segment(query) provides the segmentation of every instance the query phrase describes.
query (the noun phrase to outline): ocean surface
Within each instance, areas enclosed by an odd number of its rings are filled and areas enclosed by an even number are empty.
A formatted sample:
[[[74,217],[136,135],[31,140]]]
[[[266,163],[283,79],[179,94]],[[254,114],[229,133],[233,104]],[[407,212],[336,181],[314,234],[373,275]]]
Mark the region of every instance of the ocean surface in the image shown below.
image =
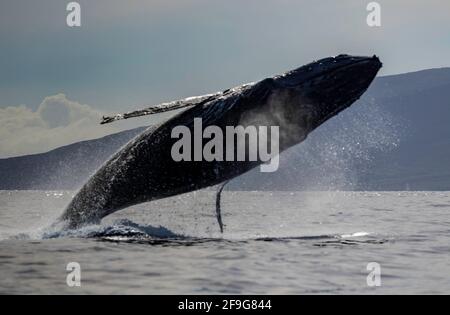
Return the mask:
[[[61,213],[75,192],[63,191],[0,191],[0,293],[49,294],[267,294],[439,294],[450,293],[450,192],[240,192],[224,191],[222,198],[222,213],[225,229],[221,235],[215,216],[215,190],[204,190],[167,199],[135,206],[106,217],[100,225],[89,226],[79,230],[66,232],[49,227]],[[80,265],[80,286],[69,286],[66,280],[70,272],[65,269],[71,261]],[[381,286],[373,286],[373,274],[367,268],[370,262],[379,263]]]

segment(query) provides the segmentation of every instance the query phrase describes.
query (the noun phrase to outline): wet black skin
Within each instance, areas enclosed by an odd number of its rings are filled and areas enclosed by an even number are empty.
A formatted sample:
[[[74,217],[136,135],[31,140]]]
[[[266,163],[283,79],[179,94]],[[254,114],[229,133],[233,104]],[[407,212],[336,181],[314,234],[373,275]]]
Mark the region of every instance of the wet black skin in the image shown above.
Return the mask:
[[[354,103],[366,90],[381,67],[381,63],[377,57],[356,57],[345,55],[323,59],[278,76],[268,78],[254,84],[246,85],[225,91],[219,95],[215,95],[176,115],[158,126],[150,127],[120,150],[94,174],[73,199],[60,219],[65,220],[68,228],[76,228],[88,223],[97,222],[103,217],[118,210],[140,203],[167,197],[215,185],[240,175],[261,164],[262,161],[243,161],[239,162],[215,161],[186,161],[176,162],[172,159],[171,152],[172,145],[178,140],[171,137],[172,128],[179,125],[187,126],[193,135],[193,121],[195,117],[202,118],[203,128],[213,124],[220,127],[241,125],[245,127],[251,125],[280,126],[280,152],[303,141],[309,133],[326,121]]]

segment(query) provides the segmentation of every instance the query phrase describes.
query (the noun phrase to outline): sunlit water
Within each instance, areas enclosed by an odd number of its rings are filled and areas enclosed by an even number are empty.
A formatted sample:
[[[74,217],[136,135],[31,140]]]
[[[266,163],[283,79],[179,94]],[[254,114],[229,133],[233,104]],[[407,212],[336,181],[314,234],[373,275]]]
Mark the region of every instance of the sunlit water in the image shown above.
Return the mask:
[[[47,227],[60,215],[74,192],[32,191],[0,191],[0,293],[82,293],[218,294],[302,294],[309,293],[342,294],[450,293],[450,192],[224,192],[222,208],[225,230],[222,235],[216,222],[214,191],[202,191],[132,207],[105,218],[100,226],[90,226],[77,231],[65,232],[52,230]],[[78,262],[81,266],[81,287],[69,287],[66,283],[66,267],[69,262]],[[378,262],[381,267],[381,287],[371,287],[367,285],[368,262]]]

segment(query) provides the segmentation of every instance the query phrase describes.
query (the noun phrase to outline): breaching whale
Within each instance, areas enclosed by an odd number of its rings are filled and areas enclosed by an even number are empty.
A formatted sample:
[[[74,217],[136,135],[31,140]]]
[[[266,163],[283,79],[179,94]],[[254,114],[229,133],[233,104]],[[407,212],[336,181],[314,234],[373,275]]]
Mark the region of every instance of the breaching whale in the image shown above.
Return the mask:
[[[171,137],[172,129],[177,126],[185,126],[193,131],[195,118],[202,118],[203,127],[216,126],[223,128],[227,126],[279,126],[279,148],[281,152],[303,141],[311,131],[355,102],[366,91],[382,65],[377,56],[368,57],[340,55],[319,60],[285,73],[255,83],[245,84],[222,92],[165,103],[137,111],[110,117],[104,117],[102,123],[177,109],[185,109],[166,121],[148,128],[116,153],[95,173],[73,198],[60,219],[64,222],[66,228],[77,228],[86,224],[98,222],[105,216],[121,209],[137,204],[192,191],[222,183],[242,174],[264,162],[260,161],[174,161],[171,155],[171,148],[177,140]]]

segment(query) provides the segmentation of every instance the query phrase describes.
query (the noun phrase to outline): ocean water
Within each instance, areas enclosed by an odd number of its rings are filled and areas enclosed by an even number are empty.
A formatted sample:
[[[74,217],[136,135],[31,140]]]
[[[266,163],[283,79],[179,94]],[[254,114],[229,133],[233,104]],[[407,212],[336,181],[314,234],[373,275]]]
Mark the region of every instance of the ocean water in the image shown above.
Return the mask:
[[[48,228],[60,214],[75,192],[63,191],[0,191],[0,293],[49,294],[53,293],[72,294],[275,294],[433,294],[450,293],[450,192],[240,192],[224,191],[222,198],[222,213],[225,229],[221,235],[215,216],[215,192],[210,189],[135,206],[105,218],[100,225],[89,226],[75,231],[65,232]],[[69,287],[65,281],[69,272],[65,269],[70,262],[78,262],[81,268],[81,286]],[[366,268],[371,261],[380,265],[380,286],[368,286],[367,277],[371,271]]]

